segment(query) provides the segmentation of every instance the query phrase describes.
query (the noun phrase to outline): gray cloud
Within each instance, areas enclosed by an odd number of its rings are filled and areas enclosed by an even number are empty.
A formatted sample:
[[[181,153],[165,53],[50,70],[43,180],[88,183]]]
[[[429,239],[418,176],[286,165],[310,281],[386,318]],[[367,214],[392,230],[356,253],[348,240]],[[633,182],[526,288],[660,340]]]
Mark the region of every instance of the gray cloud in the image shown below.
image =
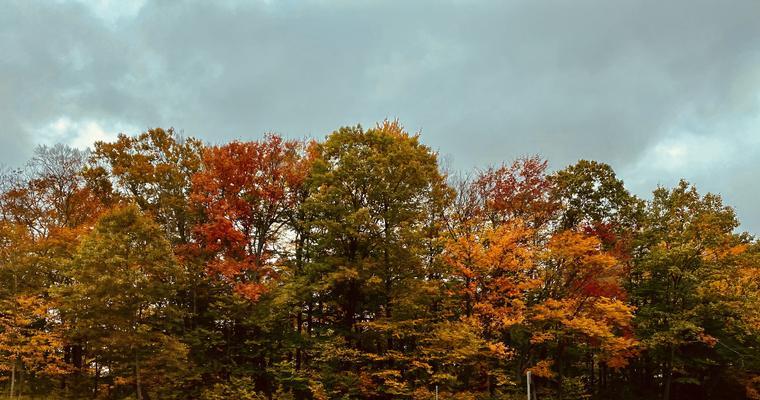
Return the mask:
[[[760,3],[753,0],[727,2],[695,0],[618,2],[581,0],[577,1],[315,1],[203,2],[154,1],[131,7],[119,2],[9,2],[0,15],[0,156],[5,163],[18,164],[27,158],[35,143],[61,141],[82,145],[120,130],[132,133],[153,126],[172,126],[211,142],[258,137],[267,130],[294,136],[322,136],[338,126],[398,117],[410,130],[422,129],[424,141],[453,159],[454,168],[467,169],[511,159],[522,154],[541,153],[558,169],[582,157],[610,162],[637,193],[647,194],[657,183],[671,184],[683,175],[703,188],[721,193],[736,207],[748,230],[760,232],[760,212],[753,204],[758,192],[754,177],[760,153],[760,24]]]

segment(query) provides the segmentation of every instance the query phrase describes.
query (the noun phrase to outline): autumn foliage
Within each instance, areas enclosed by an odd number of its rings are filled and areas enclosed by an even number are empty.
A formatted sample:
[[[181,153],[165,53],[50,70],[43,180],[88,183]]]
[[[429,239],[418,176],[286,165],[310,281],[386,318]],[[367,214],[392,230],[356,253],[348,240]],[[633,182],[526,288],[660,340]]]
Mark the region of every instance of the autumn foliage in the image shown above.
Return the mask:
[[[254,141],[209,145],[158,127],[135,136],[121,135],[113,142],[99,142],[88,152],[62,146],[40,147],[26,167],[5,171],[0,180],[0,387],[9,398],[186,399],[434,399],[523,399],[528,370],[537,399],[760,399],[760,245],[752,235],[739,232],[736,214],[715,194],[701,194],[686,181],[672,188],[657,187],[648,201],[631,195],[609,165],[587,160],[556,170],[538,156],[524,157],[459,178],[442,173],[437,154],[393,120],[369,128],[344,126],[320,141],[291,140],[272,133]]]
[[[276,278],[275,258],[276,246],[285,230],[285,225],[290,219],[290,213],[297,207],[301,188],[305,183],[307,163],[304,159],[304,143],[284,140],[278,136],[271,135],[259,142],[233,142],[223,146],[206,148],[202,154],[203,169],[193,176],[191,200],[202,216],[203,222],[198,224],[194,231],[199,245],[210,254],[209,272],[217,274],[232,284],[238,292],[252,300],[256,300],[266,289],[267,282]]]

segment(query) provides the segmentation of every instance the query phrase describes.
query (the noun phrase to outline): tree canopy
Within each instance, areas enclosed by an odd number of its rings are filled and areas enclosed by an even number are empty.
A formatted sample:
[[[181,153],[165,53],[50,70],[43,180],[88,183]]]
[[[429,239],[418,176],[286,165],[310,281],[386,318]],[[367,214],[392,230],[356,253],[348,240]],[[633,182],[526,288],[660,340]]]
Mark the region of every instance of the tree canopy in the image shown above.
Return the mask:
[[[610,165],[588,159],[555,170],[539,155],[510,160],[459,178],[443,172],[436,152],[394,120],[371,127],[343,126],[322,140],[291,140],[271,133],[258,140],[211,145],[160,128],[95,144],[90,152],[59,145],[38,148],[28,165],[0,176],[0,388],[9,398],[178,399],[434,399],[524,399],[527,371],[537,399],[760,399],[760,241],[740,231],[736,213],[716,194],[700,193],[692,183],[656,188],[646,200],[631,194]]]

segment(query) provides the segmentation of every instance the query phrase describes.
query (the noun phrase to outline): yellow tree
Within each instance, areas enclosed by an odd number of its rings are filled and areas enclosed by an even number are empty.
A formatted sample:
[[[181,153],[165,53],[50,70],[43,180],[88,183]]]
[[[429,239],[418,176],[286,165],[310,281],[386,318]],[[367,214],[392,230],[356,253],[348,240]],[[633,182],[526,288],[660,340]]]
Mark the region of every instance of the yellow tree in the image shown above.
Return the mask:
[[[33,157],[22,170],[14,171],[3,176],[3,186],[0,195],[0,218],[6,226],[13,226],[22,236],[16,237],[12,250],[15,254],[23,255],[23,262],[17,261],[6,267],[7,288],[15,288],[15,295],[30,296],[44,302],[49,298],[49,288],[58,286],[66,280],[63,266],[67,265],[72,257],[82,233],[92,225],[102,211],[102,205],[86,182],[82,172],[87,156],[86,152],[60,145],[50,147],[41,146],[36,149]],[[81,367],[82,346],[73,339],[64,336],[63,357],[73,367]],[[67,321],[62,320],[59,314],[52,313],[41,317],[32,325],[43,334],[48,334],[60,329]],[[60,386],[67,387],[73,382],[64,376]]]
[[[23,372],[27,375],[50,376],[62,374],[64,370],[61,354],[62,342],[60,334],[48,321],[51,315],[52,303],[36,285],[30,285],[35,279],[37,272],[33,264],[32,242],[27,229],[20,225],[0,221],[0,372],[7,372],[9,376],[9,388],[10,396],[21,392],[18,383]]]
[[[528,311],[527,305],[528,294],[539,287],[540,280],[536,279],[536,252],[533,246],[533,230],[526,227],[519,221],[514,221],[495,227],[481,227],[474,230],[468,228],[447,243],[443,258],[450,269],[451,294],[460,300],[460,306],[454,305],[455,311],[463,317],[458,321],[442,323],[436,330],[433,343],[447,343],[446,338],[454,334],[452,330],[475,333],[470,340],[461,340],[455,351],[474,356],[466,361],[449,364],[450,369],[443,368],[446,363],[441,364],[445,376],[454,376],[461,389],[470,388],[477,390],[491,392],[510,382],[506,370],[508,361],[516,354],[512,346],[512,331],[515,326],[525,323]],[[479,349],[476,353],[471,349]]]
[[[13,397],[15,392],[21,395],[22,388],[20,384],[22,373],[39,378],[56,376],[64,374],[67,370],[62,357],[62,351],[63,341],[58,331],[40,327],[53,310],[52,303],[40,296],[18,295],[11,298],[0,300],[0,352],[3,356],[0,362],[0,371],[6,371],[10,374],[9,397]]]
[[[547,378],[557,378],[560,398],[564,393],[565,386],[572,386],[572,382],[563,382],[574,357],[584,354],[590,356],[592,377],[594,361],[613,368],[623,367],[634,353],[638,342],[633,338],[631,325],[634,308],[625,302],[625,292],[621,285],[622,269],[620,263],[612,256],[602,250],[602,244],[597,237],[573,231],[566,231],[554,235],[549,242],[547,250],[541,255],[540,279],[541,287],[531,295],[536,301],[529,310],[528,325],[531,332],[530,340],[532,353],[536,358],[533,369],[535,375]]]

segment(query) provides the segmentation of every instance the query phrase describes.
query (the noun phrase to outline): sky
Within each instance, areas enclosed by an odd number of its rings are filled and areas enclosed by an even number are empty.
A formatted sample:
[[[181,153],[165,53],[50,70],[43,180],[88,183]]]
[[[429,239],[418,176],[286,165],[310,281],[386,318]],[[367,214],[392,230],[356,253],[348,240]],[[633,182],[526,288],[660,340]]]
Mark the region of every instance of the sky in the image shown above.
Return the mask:
[[[37,145],[61,143],[83,148],[98,140],[111,140],[120,132],[136,134],[153,127],[170,127],[213,144],[259,138],[266,132],[321,138],[338,127],[398,118],[409,131],[420,131],[423,142],[438,151],[452,170],[468,171],[539,153],[557,170],[584,158],[610,163],[632,192],[646,198],[657,185],[672,186],[684,177],[704,192],[720,193],[727,204],[734,206],[745,230],[760,234],[759,183],[760,145],[760,2],[753,0],[618,0],[507,1],[431,0],[252,0],[246,1],[0,0],[0,165],[22,166]]]

